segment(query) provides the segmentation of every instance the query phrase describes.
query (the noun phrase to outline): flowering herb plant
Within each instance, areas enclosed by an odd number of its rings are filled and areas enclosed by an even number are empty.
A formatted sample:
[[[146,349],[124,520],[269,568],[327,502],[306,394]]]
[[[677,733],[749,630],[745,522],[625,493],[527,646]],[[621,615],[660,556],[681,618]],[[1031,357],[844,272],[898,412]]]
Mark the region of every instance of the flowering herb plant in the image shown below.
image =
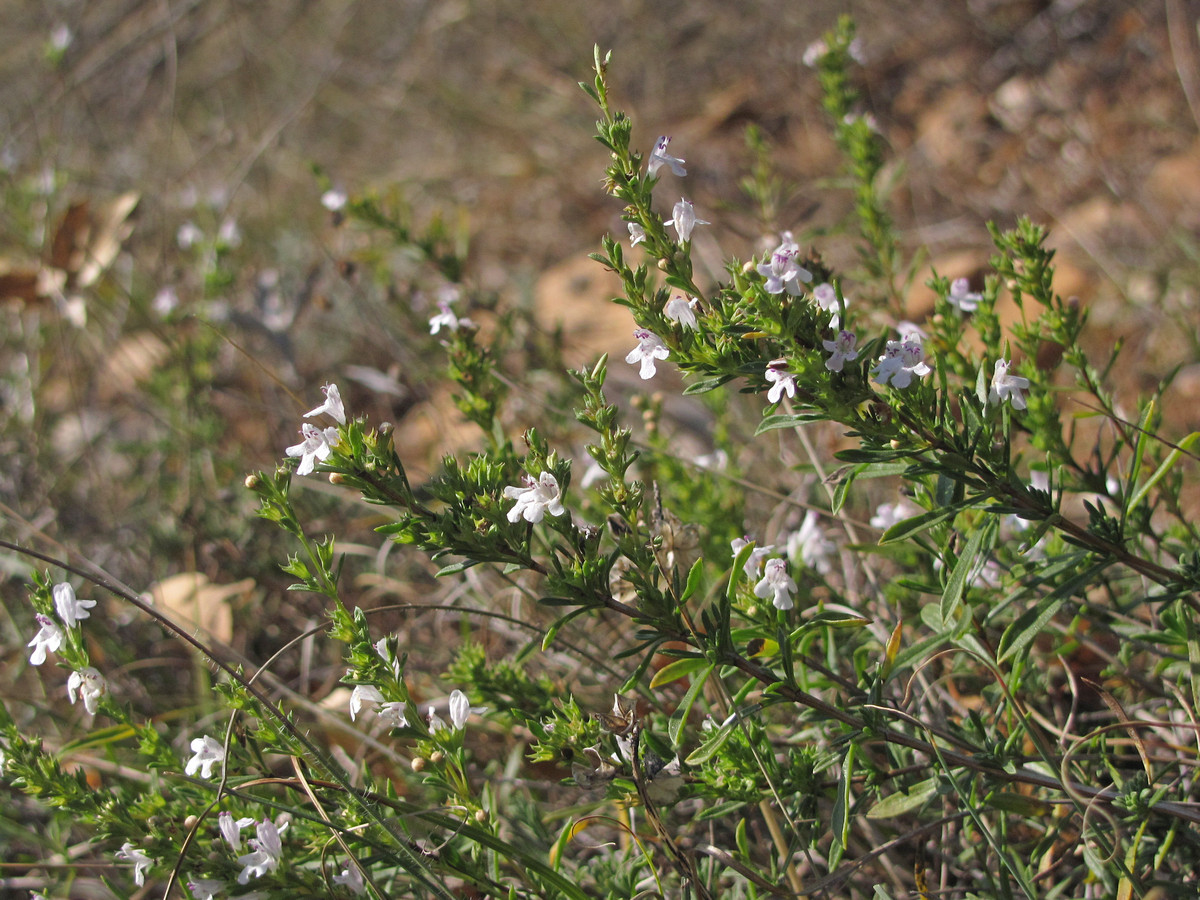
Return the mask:
[[[680,451],[660,398],[643,399],[640,436],[612,397],[608,357],[572,373],[575,421],[513,422],[502,346],[490,344],[467,289],[442,299],[428,327],[447,357],[458,409],[480,428],[480,450],[448,458],[432,478],[412,479],[390,423],[371,424],[329,383],[276,471],[247,477],[263,517],[288,533],[297,549],[283,566],[296,588],[328,600],[327,635],[342,646],[343,730],[366,748],[358,758],[310,727],[305,707],[266,687],[268,667],[251,674],[175,630],[214,661],[223,718],[185,725],[139,720],[83,636],[106,610],[83,592],[82,579],[153,616],[138,594],[73,566],[33,577],[28,662],[60,664],[69,701],[81,703],[112,768],[102,792],[5,713],[3,780],[92,829],[124,885],[185,886],[191,897],[604,897],[931,896],[933,889],[965,896],[1149,896],[1166,884],[1196,886],[1196,613],[1200,606],[1200,537],[1178,498],[1197,436],[1162,437],[1156,398],[1123,412],[1080,343],[1087,311],[1056,293],[1045,230],[1028,221],[992,233],[996,251],[981,290],[934,273],[935,313],[917,326],[900,320],[901,251],[877,188],[883,144],[852,89],[853,27],[844,21],[811,51],[853,188],[862,270],[837,272],[792,229],[772,233],[754,258],[727,260],[724,281],[698,277],[691,255],[708,211],[675,183],[703,166],[703,147],[634,149],[632,120],[611,106],[607,57],[596,54],[594,79],[582,86],[600,110],[597,138],[609,154],[605,183],[625,222],[594,257],[620,279],[638,345],[623,358],[640,385],[676,368],[712,416],[703,453]],[[490,622],[527,633],[504,653],[467,639],[436,689],[417,670],[421,647],[405,645],[353,597],[333,537],[313,538],[295,482],[323,478],[370,505],[382,540],[420,550],[482,602],[451,607],[469,628]],[[462,263],[405,234],[443,279],[460,280]],[[1103,422],[1091,439],[1063,423],[1068,402]],[[346,214],[380,227],[379,207],[351,200]],[[1005,331],[995,308],[1007,292],[1020,314]],[[504,591],[519,599],[511,616],[490,600]]]

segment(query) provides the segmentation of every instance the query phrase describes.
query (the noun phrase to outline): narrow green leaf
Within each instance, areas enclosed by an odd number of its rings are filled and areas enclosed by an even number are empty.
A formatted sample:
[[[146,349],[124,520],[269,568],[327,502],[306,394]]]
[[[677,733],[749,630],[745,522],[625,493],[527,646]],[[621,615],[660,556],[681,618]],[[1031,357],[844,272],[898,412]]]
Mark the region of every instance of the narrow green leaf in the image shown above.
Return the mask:
[[[977,529],[971,536],[967,544],[961,552],[942,594],[940,605],[941,618],[944,626],[956,621],[963,594],[970,574],[978,569],[984,540],[990,530],[987,526]]]
[[[694,679],[684,697],[672,715],[668,725],[668,734],[676,751],[680,747],[682,735],[692,707],[696,701],[714,667],[711,663],[704,672]]]
[[[835,802],[832,812],[831,823],[832,840],[829,856],[829,869],[836,869],[839,864],[847,846],[850,831],[852,800],[850,791],[852,782],[856,744],[850,743],[842,763]]]
[[[733,376],[720,376],[712,378],[708,378],[692,382],[683,391],[683,395],[694,395],[709,392],[723,385],[732,379]]]
[[[939,778],[935,776],[911,786],[905,790],[896,792],[886,797],[874,806],[866,814],[867,819],[886,819],[900,816],[918,809],[937,793]]]
[[[681,601],[685,602],[697,594],[700,589],[703,579],[703,559],[699,558],[692,566],[688,575],[684,590],[681,596]]]
[[[702,657],[690,657],[678,659],[666,665],[655,674],[650,683],[649,688],[655,689],[671,682],[687,676],[712,665],[708,660]]]
[[[946,520],[954,517],[959,510],[958,505],[931,510],[910,518],[900,521],[884,532],[879,541],[880,545],[896,542],[922,532]]]
[[[755,437],[771,430],[793,427],[806,423],[819,420],[819,414],[811,413],[798,413],[794,414],[775,414],[764,417],[756,429]]]

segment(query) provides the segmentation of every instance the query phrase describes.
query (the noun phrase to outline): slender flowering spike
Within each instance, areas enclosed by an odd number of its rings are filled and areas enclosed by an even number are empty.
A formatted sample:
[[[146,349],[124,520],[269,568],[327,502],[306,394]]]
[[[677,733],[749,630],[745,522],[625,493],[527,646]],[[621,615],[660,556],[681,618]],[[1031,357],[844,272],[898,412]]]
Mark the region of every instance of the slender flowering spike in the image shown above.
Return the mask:
[[[639,329],[634,332],[634,337],[639,341],[639,345],[627,354],[625,361],[630,364],[640,364],[640,376],[644,381],[652,378],[656,373],[656,360],[669,358],[669,350],[658,336],[646,329]]]
[[[328,414],[341,425],[345,425],[347,421],[342,400],[336,384],[328,383],[321,388],[325,396],[325,402],[320,406],[304,414],[305,418],[313,417],[323,414]]]
[[[797,585],[788,573],[785,561],[777,558],[766,561],[763,577],[754,588],[754,595],[763,599],[770,595],[774,606],[781,610],[787,610],[793,608],[792,594],[797,591]]]
[[[790,398],[794,398],[796,391],[795,376],[787,371],[787,361],[783,359],[776,359],[768,363],[765,373],[765,379],[773,384],[768,393],[768,401],[773,404],[780,402],[784,393]]]
[[[635,222],[629,222],[627,225],[630,237],[630,245],[633,247],[647,240],[647,236],[643,226]]]
[[[953,281],[947,298],[949,302],[963,312],[974,312],[983,298],[983,294],[969,291],[969,283],[967,278],[958,278]]]
[[[994,372],[988,398],[989,404],[1000,404],[1007,398],[1015,409],[1024,410],[1027,406],[1025,398],[1022,392],[1030,387],[1030,380],[1024,377],[1009,374],[1010,363],[1006,360],[1000,359],[995,362]]]
[[[223,838],[235,854],[241,850],[242,843],[240,834],[241,830],[253,824],[255,820],[249,817],[245,817],[235,820],[230,812],[222,811],[218,817],[219,829]]]
[[[695,214],[693,204],[686,199],[682,199],[674,205],[672,219],[665,223],[675,228],[680,243],[688,242],[695,226],[699,224],[711,224],[710,222],[697,218]]]
[[[39,666],[45,662],[48,652],[57,652],[61,647],[64,637],[63,633],[54,621],[47,616],[39,613],[36,618],[41,628],[27,646],[34,648],[28,659],[32,665]]]
[[[779,294],[785,290],[793,296],[799,296],[802,292],[801,283],[809,283],[812,279],[811,272],[798,264],[796,260],[799,253],[799,246],[791,239],[790,232],[785,232],[781,244],[773,251],[769,260],[758,265],[756,271],[766,279],[764,286],[768,293]]]
[[[77,692],[88,713],[94,715],[98,708],[98,701],[107,691],[107,682],[97,669],[91,667],[87,667],[72,673],[69,678],[67,686],[69,698],[73,705],[76,701]]]
[[[774,548],[774,544],[752,549],[743,566],[744,573],[748,579],[756,578],[765,559]],[[750,538],[747,536],[743,538],[736,538],[731,541],[731,547],[734,557],[750,542]]]
[[[827,370],[834,372],[842,372],[845,361],[852,361],[858,358],[858,352],[856,348],[856,334],[842,329],[835,340],[823,340],[823,348],[833,355],[824,363]]]
[[[686,175],[686,171],[682,164],[686,161],[672,156],[666,151],[671,140],[668,135],[659,137],[647,163],[647,171],[649,176],[653,177],[662,165],[667,165],[676,176],[682,177]]]
[[[356,864],[352,862],[342,869],[341,875],[334,875],[332,881],[347,888],[356,896],[364,893],[365,889],[364,879],[360,870]]]
[[[214,765],[221,763],[225,758],[225,753],[222,744],[210,736],[205,735],[200,738],[194,739],[190,742],[190,747],[194,755],[187,763],[185,769],[185,775],[192,776],[199,770],[202,778],[209,779],[212,775]]]
[[[543,471],[537,480],[529,476],[525,477],[525,487],[507,486],[504,491],[505,496],[517,501],[513,508],[507,514],[508,521],[515,523],[523,518],[530,523],[540,522],[547,511],[554,516],[561,516],[566,511],[561,502],[560,489],[556,478],[550,471]]]
[[[134,863],[134,880],[136,885],[143,886],[145,881],[146,870],[157,862],[136,847],[130,842],[125,842],[121,848],[115,855],[116,859]]]
[[[251,877],[257,878],[268,872],[277,869],[282,855],[282,845],[278,830],[274,824],[265,819],[257,824],[256,838],[250,840],[249,844],[254,849],[252,853],[238,857],[237,863],[244,867],[237,879],[239,884],[246,885]]]
[[[876,381],[881,385],[889,384],[900,389],[907,388],[912,382],[913,376],[922,377],[932,371],[924,361],[923,347],[919,335],[913,334],[901,341],[888,341],[883,355],[871,372]]]
[[[696,297],[687,298],[681,295],[675,295],[665,306],[663,311],[665,316],[685,329],[698,330],[698,323],[695,311],[699,301]]]
[[[380,704],[384,702],[384,698],[378,689],[370,685],[360,685],[355,686],[352,692],[349,705],[349,711],[353,722],[364,706],[368,708],[376,708]]]
[[[52,592],[58,614],[63,623],[68,627],[75,627],[80,620],[91,617],[88,610],[97,604],[94,600],[77,598],[73,588],[68,582],[54,585]]]
[[[332,427],[322,430],[308,423],[303,423],[301,430],[304,440],[300,443],[286,448],[286,455],[290,457],[300,457],[301,461],[296,471],[297,475],[303,476],[313,472],[316,462],[324,462],[332,454],[332,448],[340,439],[337,429]]]

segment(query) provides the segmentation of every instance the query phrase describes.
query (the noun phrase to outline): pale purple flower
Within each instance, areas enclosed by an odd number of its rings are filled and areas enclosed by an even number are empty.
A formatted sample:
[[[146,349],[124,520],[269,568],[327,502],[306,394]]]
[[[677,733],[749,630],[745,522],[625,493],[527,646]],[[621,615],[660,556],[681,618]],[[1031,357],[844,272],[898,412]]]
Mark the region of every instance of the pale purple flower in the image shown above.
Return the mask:
[[[695,214],[693,204],[686,199],[682,199],[674,205],[672,219],[665,223],[675,228],[680,244],[689,241],[694,227],[699,224],[711,224],[710,222],[697,218]]]
[[[332,454],[332,448],[340,439],[337,428],[331,427],[322,430],[309,423],[303,423],[301,433],[304,439],[301,443],[286,448],[286,455],[290,457],[300,457],[301,461],[296,471],[297,475],[303,476],[313,472],[316,462],[324,462]]]
[[[349,711],[353,722],[365,705],[368,709],[375,708],[385,700],[379,690],[373,686],[360,684],[355,686],[352,692],[349,704]]]
[[[757,577],[764,560],[774,548],[774,544],[752,549],[744,564],[743,569],[745,575],[748,579]],[[731,548],[735,558],[747,544],[751,543],[750,538],[747,536],[743,538],[736,538],[731,541]]]
[[[790,398],[794,398],[796,391],[795,376],[787,370],[787,363],[785,359],[776,359],[767,364],[764,378],[773,385],[768,392],[768,401],[773,404],[780,402],[784,393]]]
[[[98,670],[92,667],[86,667],[71,674],[67,682],[68,696],[73,705],[76,701],[77,692],[88,713],[94,715],[98,708],[98,701],[107,691],[107,682]]]
[[[64,640],[63,632],[51,618],[39,613],[35,617],[41,628],[27,646],[34,648],[30,656],[29,660],[32,665],[39,666],[45,662],[48,652],[58,652]]]
[[[836,545],[826,537],[819,524],[817,513],[809,509],[799,529],[788,536],[786,545],[789,558],[823,575],[828,574],[831,568],[830,558],[836,549]]]
[[[1022,392],[1030,387],[1030,382],[1028,378],[1009,374],[1010,363],[1006,360],[1000,359],[995,362],[994,372],[988,397],[988,403],[999,404],[1005,399],[1009,399],[1013,408],[1020,410],[1026,409],[1027,404]]]
[[[672,156],[667,152],[671,137],[667,136],[660,136],[657,141],[647,163],[647,171],[649,176],[654,177],[661,166],[667,165],[676,176],[682,177],[686,175],[686,171],[682,164],[686,160]]]
[[[487,707],[471,707],[468,699],[463,691],[457,689],[451,693],[449,700],[449,713],[452,725],[457,729],[463,729],[470,714],[482,714],[487,711]]]
[[[189,221],[179,227],[176,237],[177,244],[181,249],[186,250],[203,240],[204,235],[201,229],[193,223]]]
[[[804,65],[810,68],[815,68],[828,51],[828,46],[822,38],[809,44],[804,51],[802,55],[802,61]]]
[[[241,850],[242,843],[240,834],[241,830],[253,824],[255,820],[246,816],[235,820],[231,812],[223,811],[218,816],[218,825],[222,836],[235,854]]]
[[[331,189],[324,192],[321,196],[320,201],[322,206],[330,212],[336,213],[342,210],[345,206],[348,200],[347,194],[343,190],[337,189]]]
[[[698,324],[695,309],[699,302],[698,298],[693,297],[689,298],[682,295],[676,295],[665,304],[663,312],[666,317],[686,329],[698,330]]]
[[[430,318],[430,334],[437,334],[443,327],[452,332],[456,332],[461,328],[470,328],[474,327],[473,321],[466,317],[460,317],[456,315],[447,300],[443,299],[438,301],[438,306],[440,313]]]
[[[53,586],[52,591],[56,609],[61,620],[68,628],[75,627],[80,620],[91,617],[88,610],[97,604],[94,600],[77,598],[73,587],[68,583],[64,582]]]
[[[629,222],[627,225],[630,237],[630,245],[633,247],[647,240],[647,235],[642,225],[636,222]]]
[[[378,641],[373,646],[379,656],[385,663],[390,665],[394,675],[399,679],[401,672],[401,665],[400,660],[395,657],[389,644],[388,636],[384,636]]]
[[[756,267],[756,271],[766,279],[764,287],[768,293],[777,294],[785,291],[794,296],[799,296],[802,292],[801,283],[811,282],[812,274],[797,262],[799,247],[791,238],[790,233],[784,233],[782,242],[772,253],[769,259]]]
[[[834,340],[823,340],[823,348],[833,355],[824,363],[827,370],[834,372],[842,372],[845,362],[857,359],[858,353],[856,346],[857,336],[853,333],[843,329]]]
[[[665,360],[669,355],[669,350],[658,336],[646,329],[639,329],[634,332],[634,336],[639,342],[638,346],[629,352],[625,358],[626,362],[630,364],[640,364],[640,376],[644,381],[652,378],[656,373],[656,360],[660,359]]]
[[[363,876],[357,864],[352,862],[342,869],[341,874],[332,876],[332,881],[347,888],[355,895],[361,895],[365,890],[365,886]]]
[[[902,521],[918,514],[921,510],[903,498],[897,502],[880,504],[869,521],[870,526],[881,531],[885,531]]]
[[[190,881],[186,884],[193,896],[194,900],[216,900],[218,894],[225,890],[226,886],[225,882],[217,879],[197,879],[199,880]]]
[[[438,731],[447,727],[445,722],[437,714],[434,706],[430,705],[428,708],[427,718],[428,730],[431,735]]]
[[[786,563],[783,559],[773,558],[766,562],[762,579],[757,583],[754,589],[755,596],[764,599],[768,596],[772,596],[773,605],[780,610],[787,610],[793,608],[792,594],[796,592],[798,588],[795,582],[787,572]]]
[[[554,516],[562,516],[565,511],[561,501],[560,487],[553,473],[544,470],[536,480],[528,475],[524,477],[525,487],[509,486],[505,488],[504,495],[517,501],[513,508],[507,514],[508,521],[515,523],[522,519],[530,523],[539,523],[547,512]]]
[[[983,298],[982,293],[970,292],[968,278],[957,278],[952,282],[947,299],[954,306],[963,312],[974,312]]]
[[[116,860],[134,862],[134,881],[137,886],[144,886],[146,871],[157,861],[151,858],[141,850],[134,847],[131,842],[125,842],[121,848],[115,855]]]
[[[304,414],[305,418],[313,417],[323,414],[328,414],[341,425],[345,425],[347,421],[342,400],[336,384],[328,383],[321,388],[325,398],[324,404]]]
[[[222,744],[210,736],[205,735],[190,741],[190,748],[194,755],[187,763],[185,769],[185,775],[192,776],[199,770],[202,778],[211,778],[214,765],[221,763],[225,758],[225,752]]]
[[[718,471],[723,471],[728,467],[729,461],[728,454],[722,448],[717,448],[711,453],[701,455],[695,458],[695,464],[701,468]]]
[[[265,819],[256,826],[256,838],[249,841],[249,845],[254,848],[252,853],[238,857],[237,862],[244,867],[237,879],[239,885],[246,885],[251,877],[257,878],[278,868],[282,853],[282,844],[277,827],[269,820]]]
[[[912,335],[902,341],[887,341],[885,352],[871,372],[878,384],[885,385],[889,384],[900,389],[907,388],[912,382],[913,376],[922,377],[932,371],[924,361],[923,347],[919,336]]]
[[[840,326],[840,320],[841,308],[836,290],[832,285],[826,282],[816,286],[813,290],[813,298],[820,309],[831,314],[831,327],[837,330]]]

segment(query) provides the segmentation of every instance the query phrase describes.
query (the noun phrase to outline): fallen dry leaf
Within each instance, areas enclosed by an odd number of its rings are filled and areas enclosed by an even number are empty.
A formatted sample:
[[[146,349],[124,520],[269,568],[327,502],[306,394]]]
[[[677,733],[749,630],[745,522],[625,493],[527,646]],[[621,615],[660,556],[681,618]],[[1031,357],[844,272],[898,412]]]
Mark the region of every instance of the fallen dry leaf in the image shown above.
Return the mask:
[[[154,606],[179,624],[196,626],[218,641],[227,644],[231,643],[233,635],[233,621],[231,601],[235,598],[247,599],[256,583],[249,578],[230,584],[213,584],[203,573],[189,572],[168,577],[150,588]]]

